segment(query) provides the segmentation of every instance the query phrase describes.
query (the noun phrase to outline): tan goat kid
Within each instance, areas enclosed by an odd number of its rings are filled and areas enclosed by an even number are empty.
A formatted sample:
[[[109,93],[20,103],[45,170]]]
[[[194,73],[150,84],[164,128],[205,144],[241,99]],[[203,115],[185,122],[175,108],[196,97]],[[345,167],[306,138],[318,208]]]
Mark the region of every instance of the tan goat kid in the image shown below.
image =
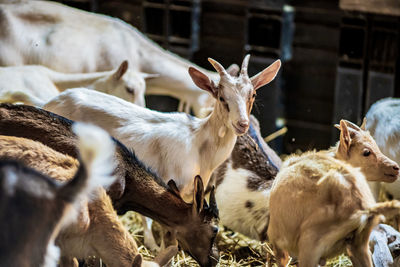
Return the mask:
[[[117,267],[124,266],[161,266],[167,263],[177,252],[177,247],[172,246],[160,253],[154,262],[142,261],[142,258],[138,251],[136,243],[132,237],[119,220],[116,213],[113,208],[111,200],[103,188],[99,188],[96,193],[95,200],[89,203],[84,201],[80,205],[78,220],[70,226],[62,230],[56,240],[56,244],[61,248],[61,255],[60,266],[78,266],[78,262],[74,257],[81,259],[91,256],[96,256],[100,258],[109,266],[113,266]],[[0,135],[0,158],[9,158],[18,160],[31,167],[47,175],[55,180],[62,181],[70,180],[78,168],[79,163],[76,159],[64,154],[58,152],[46,146],[39,142],[24,138]]]
[[[298,156],[292,156],[285,161],[271,189],[270,204],[270,222],[268,232],[268,236],[274,247],[275,254],[279,266],[285,266],[288,262],[288,254],[298,257],[300,267],[315,267],[319,264],[324,265],[326,259],[347,251],[355,267],[368,267],[373,265],[368,247],[369,236],[372,230],[384,217],[380,215],[393,216],[400,212],[400,202],[395,201],[376,204],[366,180],[374,180],[394,182],[398,175],[398,165],[383,155],[379,150],[369,133],[362,130],[352,123],[341,120],[340,125],[341,132],[340,141],[337,146],[328,151],[314,152],[308,152]]]

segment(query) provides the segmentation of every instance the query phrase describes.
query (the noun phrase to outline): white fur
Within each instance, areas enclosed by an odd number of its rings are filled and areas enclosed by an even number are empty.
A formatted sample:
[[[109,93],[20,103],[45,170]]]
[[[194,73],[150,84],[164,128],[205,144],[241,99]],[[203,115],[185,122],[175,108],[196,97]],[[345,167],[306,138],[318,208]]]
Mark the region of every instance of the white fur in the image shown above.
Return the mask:
[[[382,153],[400,165],[400,99],[390,98],[385,98],[373,104],[366,115],[366,129],[371,133]],[[393,183],[384,183],[370,182],[371,188],[376,198],[378,196],[380,188],[393,195],[396,199],[400,199],[400,180],[398,179]]]
[[[250,171],[242,168],[233,169],[230,162],[227,166],[223,181],[217,188],[216,193],[216,200],[218,204],[220,219],[222,224],[253,239],[260,239],[260,234],[268,223],[269,197],[270,189],[259,191],[250,191],[247,187],[247,177],[257,175]],[[245,207],[247,201],[251,201],[254,205],[251,209]],[[255,213],[257,213],[258,218],[256,218]]]
[[[119,80],[114,76],[118,69],[110,71],[90,73],[69,74],[57,72],[49,69],[43,66],[27,65],[28,66],[8,67],[4,67],[0,68],[0,101],[5,102],[22,102],[35,105],[40,106],[68,88],[83,87],[111,94],[117,96],[141,106],[145,105],[144,97],[145,87],[145,78],[149,76],[147,74],[138,72],[128,68]],[[133,90],[133,94],[127,91],[127,87]]]
[[[60,72],[73,73],[93,72],[114,69],[124,60],[128,60],[132,70],[139,70],[149,73],[160,74],[160,77],[152,79],[147,83],[147,93],[169,95],[181,100],[181,109],[188,111],[193,108],[196,115],[203,106],[210,106],[214,103],[214,99],[193,84],[187,72],[189,66],[193,65],[188,61],[163,49],[135,28],[121,20],[107,16],[87,12],[48,1],[28,1],[14,4],[0,4],[0,14],[5,14],[0,21],[0,29],[10,29],[2,32],[3,36],[0,40],[0,65],[4,66],[34,64],[43,65]],[[36,21],[32,22],[22,19],[21,13],[27,16],[37,15],[36,20],[43,18],[44,21]],[[203,72],[218,78],[218,74],[202,69]],[[40,18],[38,14],[44,14]]]
[[[103,130],[96,126],[77,122],[73,124],[73,130],[75,134],[77,134],[79,141],[78,145],[80,150],[80,154],[82,161],[86,166],[89,177],[86,192],[92,192],[94,188],[99,187],[107,188],[109,186],[115,181],[115,177],[111,176],[115,167],[114,158],[115,146],[110,136]]]
[[[224,122],[215,122],[217,129],[205,126],[212,116],[204,119],[189,117],[182,113],[163,113],[143,108],[132,104],[121,99],[94,91],[81,88],[82,89],[67,90],[45,105],[45,109],[75,120],[91,122],[105,129],[113,136],[129,147],[134,149],[137,156],[160,175],[164,181],[175,180],[187,202],[192,200],[193,178],[199,173],[206,186],[212,172],[220,164],[229,156],[236,141],[236,136],[230,127],[225,136],[226,144],[218,147],[215,143],[220,141],[217,132]],[[209,155],[200,155],[199,147],[207,140],[209,149]],[[151,147],[154,142],[158,143],[155,152]],[[203,156],[207,161],[201,160]],[[195,129],[193,133],[191,129]]]
[[[44,260],[43,267],[56,267],[57,265],[57,263],[60,257],[60,249],[54,244],[54,240],[52,240],[48,243],[47,248],[47,249]]]

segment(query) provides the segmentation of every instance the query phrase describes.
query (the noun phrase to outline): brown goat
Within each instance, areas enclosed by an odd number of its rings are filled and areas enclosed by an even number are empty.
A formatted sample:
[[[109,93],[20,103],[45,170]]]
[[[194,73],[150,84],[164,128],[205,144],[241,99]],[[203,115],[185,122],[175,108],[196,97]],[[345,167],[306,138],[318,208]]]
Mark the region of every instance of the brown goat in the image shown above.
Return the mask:
[[[327,258],[334,256],[347,250],[354,267],[373,267],[368,247],[369,236],[372,230],[383,218],[380,214],[388,216],[393,216],[400,211],[400,202],[395,201],[376,204],[366,181],[373,179],[387,179],[386,171],[391,171],[390,175],[398,174],[395,170],[395,165],[375,171],[366,172],[362,165],[366,165],[378,161],[373,155],[379,155],[370,142],[368,133],[355,129],[348,129],[355,126],[342,120],[340,124],[341,132],[340,141],[337,147],[329,151],[313,152],[306,152],[299,156],[292,156],[285,161],[271,189],[270,202],[270,222],[268,230],[268,236],[274,247],[275,254],[279,266],[285,266],[288,262],[288,254],[298,257],[300,267],[316,267],[319,263],[323,264]],[[367,149],[371,153],[364,153]],[[356,163],[360,168],[355,168]],[[360,158],[360,154],[366,159]]]
[[[73,212],[80,202],[85,201],[95,188],[114,182],[110,174],[113,166],[109,162],[110,157],[113,153],[112,142],[105,140],[100,140],[106,144],[100,144],[90,138],[90,134],[85,136],[85,126],[80,126],[82,137],[80,144],[82,161],[79,168],[75,168],[74,173],[68,173],[72,179],[62,185],[45,175],[23,165],[19,162],[8,159],[0,161],[0,226],[2,230],[0,234],[0,266],[56,266],[60,252],[54,245],[54,241],[61,228],[68,227],[77,213]],[[65,180],[64,176],[58,180]],[[94,200],[97,196],[90,196]]]
[[[177,192],[176,186],[171,180],[168,186],[158,177],[145,168],[133,153],[128,150],[119,142],[115,140],[116,146],[115,160],[116,166],[114,173],[117,180],[107,192],[111,199],[114,207],[118,214],[123,214],[127,211],[132,210],[156,220],[165,226],[175,236],[181,247],[191,255],[202,266],[211,266],[217,264],[218,256],[213,243],[218,230],[216,222],[218,215],[214,197],[210,201],[210,206],[204,204],[204,190],[200,188],[201,179],[195,179],[195,201],[192,205],[184,202]],[[76,138],[71,130],[73,122],[55,114],[31,106],[2,104],[0,108],[0,134],[5,135],[23,137],[38,141],[60,152],[76,157]]]
[[[84,259],[90,256],[95,256],[99,257],[109,266],[132,266],[134,262],[142,262],[134,258],[140,257],[136,243],[132,237],[119,220],[109,197],[103,188],[99,188],[96,193],[96,199],[90,203],[83,201],[80,206],[79,213],[79,220],[75,223],[61,231],[56,241],[61,250],[61,266],[78,266],[76,261],[72,258]],[[4,136],[0,136],[0,158],[9,158],[17,160],[59,181],[69,180],[76,171],[79,165],[77,160],[69,156],[60,153],[38,142],[28,139],[16,137]],[[143,262],[142,266],[153,266],[163,265],[168,262],[159,262],[155,264],[147,262]],[[170,255],[167,261],[174,256],[172,247]]]

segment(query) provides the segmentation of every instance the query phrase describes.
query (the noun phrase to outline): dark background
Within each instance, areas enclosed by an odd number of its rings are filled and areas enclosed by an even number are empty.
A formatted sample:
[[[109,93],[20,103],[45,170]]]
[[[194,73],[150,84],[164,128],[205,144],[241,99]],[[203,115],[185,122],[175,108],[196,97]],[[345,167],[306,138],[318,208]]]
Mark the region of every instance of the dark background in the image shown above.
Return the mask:
[[[255,74],[280,57],[283,63],[279,76],[274,82],[259,91],[253,112],[260,121],[263,137],[284,126],[288,128],[286,135],[273,141],[269,144],[280,153],[290,153],[299,149],[326,148],[335,143],[338,137],[337,130],[331,125],[344,118],[360,124],[364,115],[372,103],[381,98],[389,96],[400,96],[400,17],[393,14],[386,15],[370,13],[377,10],[353,11],[340,9],[338,0],[289,1],[269,0],[135,0],[75,0],[59,2],[86,10],[118,17],[133,25],[162,46],[203,67],[211,69],[206,57],[212,57],[219,61],[226,67],[233,63],[241,64],[244,55],[248,53],[252,55],[249,66],[249,75]],[[148,107],[165,111],[176,110],[178,101],[167,97],[149,96],[147,99]]]

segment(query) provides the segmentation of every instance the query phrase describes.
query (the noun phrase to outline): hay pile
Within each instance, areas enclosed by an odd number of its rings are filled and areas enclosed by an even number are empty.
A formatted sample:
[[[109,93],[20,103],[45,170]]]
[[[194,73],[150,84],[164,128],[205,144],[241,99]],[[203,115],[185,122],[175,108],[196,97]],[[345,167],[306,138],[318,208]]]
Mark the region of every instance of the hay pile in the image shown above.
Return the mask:
[[[222,267],[235,266],[265,266],[266,259],[267,255],[273,259],[273,253],[270,247],[267,243],[262,243],[258,241],[250,239],[238,233],[232,231],[221,226],[220,231],[216,239],[217,245],[220,252],[220,257],[218,266]],[[133,212],[128,212],[128,213],[120,217],[124,225],[134,237],[139,247],[139,251],[144,257],[146,259],[150,260],[154,258],[151,252],[143,244],[143,230],[140,216]],[[198,266],[196,262],[189,256],[182,251],[181,251],[173,258],[172,265],[174,267],[181,267]],[[352,266],[350,260],[345,256],[341,256],[328,262],[326,266],[331,267],[339,267]],[[154,230],[157,235],[157,225]],[[274,263],[272,266],[276,266]]]

